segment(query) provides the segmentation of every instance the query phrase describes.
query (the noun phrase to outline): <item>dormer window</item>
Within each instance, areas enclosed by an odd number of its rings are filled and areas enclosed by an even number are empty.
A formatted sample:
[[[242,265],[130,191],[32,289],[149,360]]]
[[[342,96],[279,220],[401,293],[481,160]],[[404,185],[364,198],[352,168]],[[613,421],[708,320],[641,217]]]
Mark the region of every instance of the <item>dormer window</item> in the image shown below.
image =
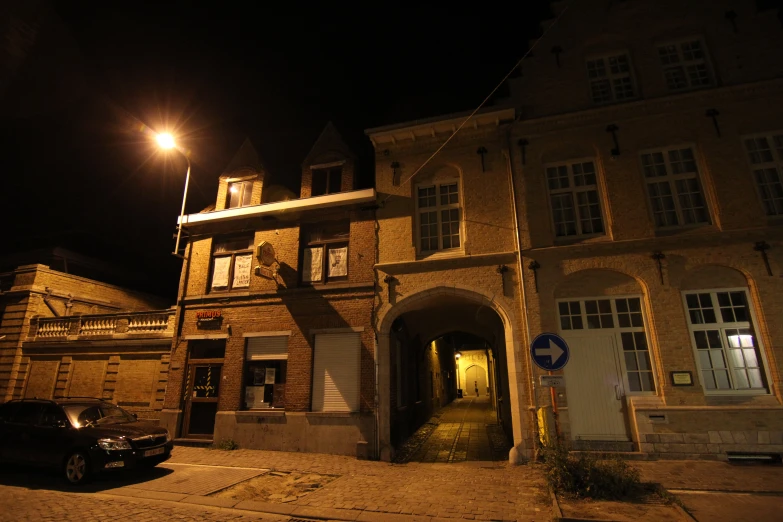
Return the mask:
[[[253,185],[253,181],[245,181],[243,182],[233,182],[228,184],[228,192],[226,208],[235,208],[247,206],[251,205],[251,200]]]
[[[327,168],[317,168],[312,170],[312,187],[311,196],[317,196],[341,192],[342,176],[342,166],[335,166]]]

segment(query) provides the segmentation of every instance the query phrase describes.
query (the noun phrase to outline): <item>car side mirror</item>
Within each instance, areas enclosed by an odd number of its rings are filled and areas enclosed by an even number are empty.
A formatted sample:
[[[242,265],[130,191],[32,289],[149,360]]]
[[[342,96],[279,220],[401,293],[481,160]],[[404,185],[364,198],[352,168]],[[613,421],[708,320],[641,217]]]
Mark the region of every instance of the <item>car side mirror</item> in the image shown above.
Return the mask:
[[[131,414],[134,419],[134,420],[138,420],[138,415],[135,413],[133,413]]]

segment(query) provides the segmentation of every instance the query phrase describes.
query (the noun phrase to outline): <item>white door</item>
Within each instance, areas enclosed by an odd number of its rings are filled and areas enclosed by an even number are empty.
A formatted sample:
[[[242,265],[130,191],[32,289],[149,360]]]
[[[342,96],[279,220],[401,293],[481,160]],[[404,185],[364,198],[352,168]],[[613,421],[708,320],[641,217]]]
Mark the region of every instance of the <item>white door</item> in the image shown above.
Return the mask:
[[[571,435],[573,440],[594,440],[625,441],[629,440],[623,411],[624,391],[622,375],[616,347],[618,341],[614,333],[596,332],[589,335],[564,335],[571,352],[570,359],[564,370],[565,376]]]

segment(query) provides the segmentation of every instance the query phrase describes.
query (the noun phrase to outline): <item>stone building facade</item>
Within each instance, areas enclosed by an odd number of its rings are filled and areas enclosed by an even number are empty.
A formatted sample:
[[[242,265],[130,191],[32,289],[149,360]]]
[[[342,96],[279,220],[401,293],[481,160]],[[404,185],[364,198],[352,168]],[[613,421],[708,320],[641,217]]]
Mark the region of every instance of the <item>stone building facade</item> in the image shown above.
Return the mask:
[[[376,180],[379,197],[379,353],[381,449],[397,413],[384,395],[385,382],[394,371],[394,342],[385,340],[401,316],[428,339],[450,329],[471,330],[494,346],[499,385],[512,391],[498,406],[513,438],[512,460],[531,454],[537,408],[551,407],[550,390],[538,384],[543,371],[531,364],[528,347],[532,338],[543,332],[559,333],[569,344],[572,356],[565,369],[565,386],[555,391],[561,435],[577,448],[637,452],[671,458],[723,458],[734,453],[782,453],[783,267],[780,260],[783,181],[783,31],[776,11],[758,11],[750,1],[680,2],[664,1],[551,3],[554,15],[562,15],[510,85],[511,96],[475,115],[429,163],[424,162],[466,119],[464,114],[368,130],[376,150]],[[472,317],[456,313],[457,303],[470,301],[478,308]],[[445,318],[432,310],[456,310]]]
[[[355,190],[354,178],[355,158],[331,123],[324,130],[303,164],[301,198],[264,197],[264,192],[285,193],[265,184],[266,173],[255,151],[247,141],[221,177],[215,207],[186,217],[183,227],[189,237],[179,292],[178,333],[172,345],[170,377],[162,423],[180,439],[205,442],[231,439],[246,448],[331,453],[371,457],[375,447],[375,341],[371,325],[374,293],[375,229],[371,207],[376,201],[374,189]]]
[[[0,274],[0,388],[3,400],[35,397],[48,399],[70,396],[84,396],[101,398],[112,401],[145,419],[156,420],[162,408],[168,373],[169,352],[174,329],[174,310],[166,307],[165,300],[38,264],[28,264]],[[67,251],[60,251],[60,260],[72,257]]]

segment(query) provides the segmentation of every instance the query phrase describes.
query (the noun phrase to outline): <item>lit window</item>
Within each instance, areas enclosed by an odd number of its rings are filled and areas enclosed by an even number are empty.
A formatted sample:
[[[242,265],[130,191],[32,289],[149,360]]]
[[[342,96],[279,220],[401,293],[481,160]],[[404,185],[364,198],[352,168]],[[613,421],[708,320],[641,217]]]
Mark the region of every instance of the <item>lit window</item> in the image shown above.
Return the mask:
[[[667,43],[658,47],[659,56],[663,69],[668,89],[673,90],[682,90],[707,86],[713,83],[711,71],[705,55],[703,43],[695,38],[684,41]]]
[[[562,237],[584,235],[595,235],[604,233],[604,228],[598,195],[595,166],[592,160],[546,167],[546,173],[556,237]]]
[[[211,288],[213,290],[229,290],[249,287],[253,255],[253,243],[254,239],[253,235],[216,239],[213,250]]]
[[[688,321],[703,387],[708,392],[745,390],[752,391],[766,391],[767,387],[759,347],[752,324],[746,290],[732,290],[730,291],[710,291],[688,292],[683,295],[688,314]]]
[[[783,182],[781,178],[783,174],[783,134],[774,134],[765,136],[746,138],[744,142],[755,180],[767,216],[783,215]]]
[[[236,182],[228,184],[228,195],[227,208],[235,208],[249,206],[251,202],[253,183],[252,181],[248,181],[244,182]]]
[[[419,252],[426,253],[438,251],[459,249],[462,245],[461,232],[461,214],[458,181],[450,181],[428,186],[418,186],[416,202],[418,220]]]
[[[642,165],[655,224],[658,228],[709,223],[708,211],[699,182],[695,158],[692,149],[688,148],[679,149],[675,148],[641,154]]]
[[[244,405],[247,409],[285,408],[285,392],[288,351],[288,336],[258,336],[248,338],[246,344],[246,357],[244,373]]]
[[[592,102],[599,104],[623,101],[637,97],[629,56],[625,53],[614,54],[587,59],[587,70]]]

